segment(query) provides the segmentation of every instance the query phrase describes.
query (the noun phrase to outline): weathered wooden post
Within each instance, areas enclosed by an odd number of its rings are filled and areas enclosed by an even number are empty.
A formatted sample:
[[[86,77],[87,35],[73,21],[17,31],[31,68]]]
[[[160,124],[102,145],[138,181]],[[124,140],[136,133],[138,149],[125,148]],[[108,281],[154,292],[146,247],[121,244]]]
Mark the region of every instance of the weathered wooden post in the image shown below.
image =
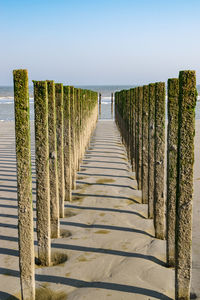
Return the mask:
[[[15,114],[15,125],[16,147],[17,171],[17,186],[18,208],[18,213],[19,255],[20,280],[21,284],[21,294],[23,300],[35,300],[35,288],[34,265],[34,248],[33,225],[32,188],[31,169],[31,157],[30,134],[29,98],[28,81],[28,74],[27,70],[13,70],[14,82],[14,92]]]
[[[60,218],[64,218],[64,204],[65,196],[64,175],[64,166],[63,161],[64,163],[63,142],[63,85],[60,83],[56,83],[55,86],[55,92],[56,112],[56,124],[57,144],[57,158],[58,176],[58,180],[59,210],[59,214]],[[55,230],[52,234],[56,237],[59,237],[59,218],[58,221],[56,225]]]
[[[74,177],[74,190],[76,187],[76,175],[78,167],[78,135],[78,90],[76,87],[74,90],[74,135],[75,133],[74,140],[74,163],[75,165],[73,177]]]
[[[101,118],[101,93],[99,93],[99,115]]]
[[[76,176],[75,175],[76,171],[75,170],[75,135],[75,128],[74,124],[75,116],[75,110],[74,105],[75,107],[74,92],[74,87],[71,86],[70,89],[70,115],[71,133],[71,163],[72,181],[72,187],[74,190],[76,186],[75,179]]]
[[[138,151],[137,149],[138,155],[138,167],[137,171],[138,175],[138,189],[141,190],[142,188],[142,114],[143,96],[143,87],[139,86],[141,87],[138,87]]]
[[[130,115],[130,90],[126,90],[125,93],[125,127],[124,129],[125,133],[124,131],[125,137],[126,147],[128,159],[130,158],[129,145],[130,140],[128,139],[130,138],[129,131],[130,130],[129,125],[130,117],[129,119]]]
[[[36,172],[36,197],[37,219],[37,229],[38,251],[38,258],[41,265],[48,266],[50,265],[51,258],[50,233],[50,203],[49,180],[49,155],[48,132],[48,106],[47,85],[47,81],[34,81],[34,100],[35,122],[35,150]]]
[[[84,103],[83,105],[85,94],[85,92],[82,88],[81,92],[80,105],[80,129],[81,133],[80,138],[80,161],[78,162],[81,162],[83,157],[83,149],[84,147],[83,142],[84,144],[83,140],[84,126],[83,113],[83,109]]]
[[[194,152],[195,117],[196,95],[196,76],[195,71],[181,71],[179,74],[179,98],[178,147],[178,163],[177,168],[178,172],[177,181],[177,209],[176,214],[175,257],[175,285],[176,299],[189,300],[190,298],[190,289],[191,267],[192,255],[191,251],[192,239],[192,211],[193,189],[193,174]]]
[[[132,106],[131,113],[131,118],[132,120],[131,125],[131,160],[132,170],[134,173],[135,169],[135,122],[136,118],[135,113],[135,89],[131,89],[131,96],[130,94],[131,100],[131,105],[132,103],[131,108]]]
[[[154,181],[154,217],[155,233],[155,237],[161,239],[165,239],[165,208],[164,185],[164,175],[165,153],[165,83],[161,82],[155,83],[155,158],[154,156],[155,161],[154,166],[155,164],[154,173],[155,178]]]
[[[138,87],[137,87],[134,89],[135,93],[135,97],[134,95],[135,99],[135,171],[137,183],[138,186],[138,146],[139,148],[138,143],[138,139],[139,141],[138,136],[139,127],[138,118]]]
[[[56,115],[55,94],[55,86],[54,81],[47,81],[48,103],[48,125],[49,137],[48,135],[49,141],[49,173],[50,201],[50,205],[51,227],[51,232],[55,232],[55,222],[57,225],[58,219],[59,196],[58,193],[58,182],[57,161],[57,147],[56,126]]]
[[[174,267],[175,263],[175,233],[176,211],[176,198],[177,176],[177,160],[178,138],[178,112],[179,84],[179,80],[176,78],[168,80],[168,123],[167,146],[167,189],[166,187],[167,193],[167,204],[166,223],[167,229],[166,227],[167,253],[167,260],[168,266]]]
[[[111,93],[111,116],[113,119],[113,105],[114,99],[114,95],[115,94]]]
[[[142,202],[147,204],[148,202],[148,127],[149,107],[149,89],[148,85],[144,85],[146,86],[143,86],[143,102],[142,125]]]
[[[154,164],[155,154],[154,156],[155,148],[155,84],[149,84],[149,108],[148,129],[148,178],[148,217],[153,219],[154,215]]]
[[[80,168],[81,147],[80,140],[81,131],[79,130],[81,130],[80,126],[81,118],[80,111],[81,105],[80,107],[81,103],[81,90],[79,87],[77,90],[77,147],[76,145],[77,151],[77,161],[76,163],[77,165],[76,168],[78,172]]]
[[[68,86],[64,86],[63,89],[63,97],[64,104],[63,102],[64,120],[63,122],[64,126],[64,147],[63,145],[64,153],[64,169],[65,189],[65,200],[67,201],[71,201],[72,199],[72,180],[71,175],[72,177],[71,168],[71,132],[70,113],[70,87]]]

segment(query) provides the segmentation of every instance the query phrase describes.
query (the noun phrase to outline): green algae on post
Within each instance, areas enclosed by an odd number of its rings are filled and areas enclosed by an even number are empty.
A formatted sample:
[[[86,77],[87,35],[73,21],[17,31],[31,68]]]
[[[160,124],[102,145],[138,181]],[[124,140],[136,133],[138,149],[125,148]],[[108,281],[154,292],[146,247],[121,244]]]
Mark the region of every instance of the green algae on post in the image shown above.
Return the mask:
[[[63,97],[64,104],[63,102],[64,107],[63,112],[64,110],[64,119],[63,124],[64,124],[63,128],[64,132],[63,131],[64,141],[63,139],[64,145],[63,147],[64,151],[64,172],[65,178],[64,176],[65,182],[65,200],[67,201],[71,201],[72,199],[72,180],[71,175],[72,177],[71,168],[71,135],[70,106],[70,87],[68,86],[64,86],[63,89]]]
[[[48,104],[48,116],[49,148],[49,179],[50,185],[49,183],[50,189],[50,210],[51,228],[51,232],[54,232],[55,228],[55,218],[57,221],[58,217],[58,206],[59,202],[58,193],[58,183],[57,162],[57,147],[56,126],[56,116],[55,95],[55,86],[54,81],[47,81]]]
[[[71,163],[72,181],[72,188],[76,187],[75,186],[75,157],[74,153],[75,149],[75,128],[74,124],[75,116],[75,104],[74,95],[75,95],[74,91],[74,87],[70,87],[70,115],[71,133]]]
[[[37,220],[37,229],[38,251],[38,258],[41,264],[41,265],[48,266],[50,265],[51,258],[50,235],[50,203],[49,180],[49,155],[48,132],[48,106],[47,85],[47,81],[34,81],[34,100],[35,122],[35,150],[36,172],[36,198]]]
[[[138,175],[138,189],[141,190],[142,188],[142,115],[143,97],[143,87],[138,87],[138,167],[137,171]]]
[[[59,207],[59,209],[58,207],[60,219],[64,217],[64,204],[65,196],[64,175],[64,163],[63,142],[63,85],[60,83],[56,83],[55,86],[55,92],[56,112],[56,123],[57,143],[57,157],[58,177],[58,187],[59,203]],[[55,221],[54,237],[59,237],[59,219]]]
[[[166,203],[167,201],[166,222],[166,226],[167,258],[167,263],[169,267],[174,267],[175,263],[175,232],[176,210],[176,198],[177,176],[177,160],[178,138],[178,108],[179,86],[179,80],[176,78],[172,79],[168,79],[168,122],[167,145],[167,186],[166,188],[167,192],[167,196]]]
[[[135,90],[133,89],[131,89],[131,96],[130,94],[131,102],[131,160],[132,170],[134,173],[135,169]]]
[[[148,129],[148,178],[148,217],[153,219],[154,215],[154,161],[155,141],[155,84],[149,84],[149,108]]]
[[[154,217],[155,233],[155,237],[161,239],[165,239],[165,208],[164,185],[164,173],[165,151],[165,83],[161,82],[155,83],[155,147],[154,160],[155,158],[154,167]]]
[[[176,216],[175,252],[175,287],[176,299],[190,300],[190,282],[191,278],[192,256],[191,248],[192,244],[192,212],[193,190],[193,175],[194,153],[195,118],[196,94],[196,76],[195,71],[181,71],[179,74],[179,106],[178,129],[178,162],[177,167],[178,171],[177,182],[177,193]]]
[[[139,150],[138,141],[139,141],[138,134],[139,129],[138,116],[138,88],[139,87],[135,88],[135,168],[137,184],[138,184],[138,148]]]
[[[143,87],[143,103],[142,122],[142,202],[146,204],[148,203],[148,125],[149,105],[149,89],[147,85],[146,85],[144,86]]]
[[[13,70],[14,90],[15,120],[16,153],[17,167],[17,187],[18,209],[18,231],[19,239],[18,243],[19,245],[19,260],[20,278],[22,299],[27,300],[35,300],[35,288],[34,265],[34,248],[33,225],[32,191],[31,164],[30,128],[29,101],[28,76],[27,70]]]

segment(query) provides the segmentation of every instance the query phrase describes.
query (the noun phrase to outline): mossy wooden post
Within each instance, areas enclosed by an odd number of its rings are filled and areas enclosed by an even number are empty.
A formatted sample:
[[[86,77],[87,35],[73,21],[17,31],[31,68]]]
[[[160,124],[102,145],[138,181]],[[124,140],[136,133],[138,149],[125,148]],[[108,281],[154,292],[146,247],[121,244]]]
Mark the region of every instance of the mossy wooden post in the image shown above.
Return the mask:
[[[111,94],[111,116],[113,119],[113,103],[114,99],[113,101],[114,96],[112,92]]]
[[[129,127],[130,121],[130,90],[126,90],[125,93],[125,124],[126,122],[125,126],[126,142],[126,146],[128,159],[130,159],[130,146],[129,148],[130,142],[130,125]]]
[[[77,168],[78,172],[80,169],[80,165],[81,151],[81,101],[82,93],[81,95],[81,90],[79,87],[78,91],[77,104]]]
[[[59,201],[58,188],[57,155],[57,146],[56,125],[56,114],[55,93],[55,86],[54,81],[47,81],[48,103],[48,128],[49,136],[48,134],[49,140],[49,174],[50,202],[50,212],[51,228],[51,232],[54,232],[58,222],[58,217],[59,217],[58,213]]]
[[[148,217],[152,219],[154,216],[154,162],[155,156],[154,158],[155,146],[155,84],[149,84],[149,108],[148,129],[148,178]]]
[[[64,204],[65,196],[64,175],[64,163],[63,142],[63,85],[60,83],[56,83],[55,86],[55,92],[56,112],[56,124],[57,144],[57,157],[58,177],[58,187],[59,203],[59,207],[59,209],[58,207],[60,219],[64,217]],[[55,230],[56,231],[52,232],[52,237],[59,237],[59,220],[58,218],[58,222],[55,223]]]
[[[101,93],[99,93],[99,115],[101,118]]]
[[[148,203],[148,125],[149,105],[149,89],[148,85],[144,85],[146,86],[143,86],[143,107],[142,126],[142,202],[146,204]]]
[[[138,147],[139,149],[138,143],[139,139],[138,138],[139,125],[138,118],[138,87],[136,87],[135,90],[135,169],[137,184],[138,186]]]
[[[168,123],[167,146],[167,189],[166,187],[167,193],[167,200],[166,224],[167,256],[167,263],[169,267],[174,267],[175,263],[175,233],[176,211],[176,198],[177,176],[177,160],[178,138],[178,108],[179,86],[179,80],[176,78],[168,80]]]
[[[34,81],[34,100],[35,122],[35,151],[36,173],[36,197],[37,219],[37,229],[38,251],[38,258],[41,264],[45,266],[49,266],[51,261],[51,250],[50,241],[51,235],[50,224],[50,203],[49,180],[49,155],[48,132],[48,104],[47,85],[47,81]]]
[[[78,123],[78,90],[76,87],[74,90],[74,164],[73,179],[74,183],[73,185],[73,189],[76,189],[76,176],[78,163],[78,137],[77,133]]]
[[[143,87],[138,87],[138,167],[137,171],[138,173],[138,189],[141,190],[142,188],[142,115],[143,97]]]
[[[129,132],[130,136],[130,161],[132,168],[133,171],[133,117],[134,119],[133,112],[133,89],[130,89],[130,126],[129,124],[130,128],[130,134]]]
[[[131,91],[129,88],[128,93],[128,146],[129,162],[131,159],[131,137],[132,139],[131,130],[132,114],[132,113],[131,109],[132,111],[131,93]]]
[[[154,185],[154,219],[155,233],[155,237],[161,239],[165,239],[165,208],[164,185],[164,175],[165,153],[165,83],[161,82],[155,83],[155,152]]]
[[[79,125],[78,127],[79,119],[79,90],[78,88],[74,90],[76,91],[75,95],[75,177],[76,179],[76,175],[78,168],[78,160],[79,152],[78,154],[79,150]]]
[[[19,246],[19,266],[20,272],[21,294],[23,300],[35,300],[35,288],[34,265],[34,248],[33,225],[32,188],[31,167],[31,157],[30,134],[29,98],[28,81],[28,74],[27,70],[13,70],[14,82],[14,92],[15,114],[15,125],[16,147],[17,173],[17,187],[18,209],[18,232],[19,238],[18,242]]]
[[[192,211],[193,189],[193,174],[194,152],[195,117],[196,95],[196,76],[195,71],[181,71],[179,74],[179,117],[178,140],[178,163],[177,190],[176,233],[175,237],[176,241],[175,256],[176,257],[175,264],[175,285],[176,299],[189,300],[190,298],[190,284],[192,260],[191,245],[192,247]]]
[[[136,120],[135,109],[135,89],[131,89],[131,94],[132,110],[132,122],[131,127],[132,125],[132,129],[131,133],[132,131],[131,147],[131,159],[132,171],[135,172],[135,124]]]
[[[83,156],[83,136],[84,128],[83,124],[84,126],[83,115],[83,103],[84,95],[84,91],[82,88],[81,92],[80,105],[80,158],[79,163],[81,163]]]
[[[75,176],[74,178],[75,170],[75,157],[74,153],[75,149],[75,130],[74,121],[75,117],[74,112],[74,107],[75,103],[74,98],[74,87],[71,86],[70,89],[70,115],[71,133],[71,163],[72,181],[72,188],[76,187],[75,186]]]
[[[72,177],[71,170],[71,132],[70,113],[70,87],[68,86],[64,86],[63,89],[63,95],[64,119],[63,124],[64,132],[63,137],[64,135],[64,147],[63,145],[64,153],[64,170],[65,190],[65,200],[67,201],[71,201],[72,199],[72,182],[71,175]]]

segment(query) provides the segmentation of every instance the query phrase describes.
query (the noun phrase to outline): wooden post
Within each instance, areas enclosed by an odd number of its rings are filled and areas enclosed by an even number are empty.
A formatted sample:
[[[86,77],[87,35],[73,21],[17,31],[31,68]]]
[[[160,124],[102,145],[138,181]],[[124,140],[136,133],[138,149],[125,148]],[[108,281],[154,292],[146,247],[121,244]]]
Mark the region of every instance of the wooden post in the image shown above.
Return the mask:
[[[114,95],[115,94],[111,93],[111,118],[113,118],[113,103],[114,99],[113,101]]]
[[[101,93],[99,93],[99,115],[101,118]]]
[[[64,99],[64,122],[63,120],[64,128],[64,169],[65,189],[65,200],[67,201],[71,201],[72,199],[72,180],[71,175],[72,177],[71,168],[71,132],[70,113],[70,88],[69,86],[65,86],[63,87]]]
[[[74,107],[75,103],[74,98],[74,87],[70,87],[70,114],[71,120],[70,118],[71,130],[71,163],[72,181],[72,188],[74,189],[76,184],[75,183],[75,154],[74,156],[75,150],[75,133],[74,122],[75,116],[74,111],[75,113]]]
[[[37,219],[37,229],[38,251],[38,258],[41,264],[45,266],[49,266],[51,261],[50,231],[50,203],[49,180],[49,155],[48,132],[48,106],[47,85],[47,81],[34,81],[34,100],[35,122],[35,150],[36,172],[36,197]]]
[[[56,123],[57,143],[57,156],[58,176],[58,181],[59,209],[58,207],[59,212],[58,217],[59,215],[61,219],[62,218],[64,217],[64,204],[65,196],[64,175],[64,165],[63,140],[63,85],[60,83],[56,83],[55,86],[55,92],[56,112]],[[55,231],[53,232],[53,236],[55,237],[59,237],[59,217],[55,225]]]
[[[192,258],[191,248],[192,242],[192,211],[193,189],[193,175],[194,153],[195,116],[196,96],[196,76],[195,71],[181,71],[179,74],[179,107],[178,150],[178,163],[177,190],[176,233],[175,237],[176,241],[175,255],[176,259],[175,264],[175,279],[176,299],[189,300],[190,298],[190,286]]]
[[[137,184],[138,186],[138,157],[139,141],[138,135],[139,129],[138,112],[139,108],[137,107],[139,106],[138,103],[138,87],[136,87],[135,90],[135,168]]]
[[[14,92],[15,114],[15,125],[16,147],[17,171],[17,186],[18,208],[18,232],[19,238],[18,242],[19,246],[19,265],[20,271],[21,293],[23,300],[35,300],[35,289],[34,266],[34,248],[33,225],[32,188],[31,167],[31,157],[30,134],[29,98],[28,81],[28,74],[27,70],[13,70],[14,82]]]
[[[142,202],[146,204],[148,203],[148,126],[149,106],[149,89],[148,85],[144,85],[146,86],[143,86],[143,104],[142,123]]]
[[[81,170],[80,169],[80,165],[81,151],[81,101],[82,93],[81,95],[81,90],[80,87],[77,91],[77,171]]]
[[[165,239],[165,208],[164,185],[164,175],[165,153],[165,83],[161,82],[157,82],[155,86],[155,165],[154,174],[155,178],[154,183],[154,219],[155,233],[155,237],[161,239]]]
[[[179,86],[179,80],[176,78],[168,80],[168,124],[167,147],[167,189],[166,187],[167,193],[167,210],[166,219],[167,231],[166,229],[167,237],[166,236],[167,244],[167,260],[168,266],[173,267],[175,266],[175,233],[176,211],[176,198],[177,176],[177,160],[178,138],[178,108]]]
[[[148,129],[148,157],[148,217],[152,219],[154,216],[154,163],[155,153],[154,155],[155,149],[155,84],[149,84],[149,108]]]
[[[78,105],[78,89],[76,88],[74,88],[74,162],[73,177],[73,189],[76,189],[76,177],[77,169],[78,151],[77,146],[78,138],[77,134],[78,118],[77,103]]]
[[[132,108],[132,153],[131,157],[132,155],[131,161],[132,159],[132,170],[134,173],[136,169],[135,164],[135,136],[136,132],[135,134],[136,124],[136,106],[135,93],[135,89],[131,89]]]
[[[135,171],[134,156],[134,149],[133,151],[135,144],[134,146],[135,142],[135,113],[134,108],[135,110],[134,95],[134,89],[130,89],[130,158],[132,170],[133,172]]]
[[[51,232],[55,232],[55,227],[57,226],[58,220],[59,195],[58,194],[58,180],[57,159],[57,147],[56,126],[56,114],[55,93],[55,86],[54,81],[47,81],[48,103],[48,120],[49,142],[49,176],[50,198],[50,210],[51,228]]]
[[[141,190],[142,188],[142,114],[143,96],[143,87],[138,87],[138,170],[137,168],[138,176],[138,189]]]

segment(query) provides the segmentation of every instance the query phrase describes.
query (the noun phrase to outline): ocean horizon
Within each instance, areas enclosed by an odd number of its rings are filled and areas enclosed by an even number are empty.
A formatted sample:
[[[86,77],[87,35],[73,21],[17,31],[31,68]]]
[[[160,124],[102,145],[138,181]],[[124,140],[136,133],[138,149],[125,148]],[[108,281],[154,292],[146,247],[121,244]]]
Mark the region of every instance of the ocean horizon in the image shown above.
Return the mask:
[[[115,114],[111,112],[111,94],[124,89],[125,90],[136,87],[136,85],[74,85],[75,88],[82,88],[92,90],[101,93],[102,97],[101,106],[101,114],[99,114],[99,119],[113,119]],[[0,121],[14,121],[14,93],[13,86],[0,86]],[[33,90],[33,86],[29,86],[30,112],[30,120],[34,120],[34,103]],[[196,119],[200,119],[200,96],[198,96],[196,108]],[[199,95],[200,93],[200,85],[198,85],[197,88]]]

